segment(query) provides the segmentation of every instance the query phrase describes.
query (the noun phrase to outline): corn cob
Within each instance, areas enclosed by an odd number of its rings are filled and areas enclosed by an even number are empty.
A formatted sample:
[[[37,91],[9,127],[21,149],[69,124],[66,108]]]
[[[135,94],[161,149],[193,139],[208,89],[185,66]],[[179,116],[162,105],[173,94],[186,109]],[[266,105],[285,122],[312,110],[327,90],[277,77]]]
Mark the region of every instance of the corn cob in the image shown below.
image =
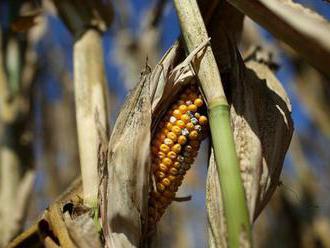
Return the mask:
[[[177,191],[182,182],[184,176],[196,157],[202,140],[206,136],[208,128],[207,124],[208,120],[206,116],[200,114],[204,104],[200,94],[196,85],[191,85],[183,91],[178,101],[172,105],[170,109],[167,113],[163,121],[158,125],[156,134],[151,145],[152,161],[152,170],[155,184],[153,189],[149,195],[148,224],[149,230],[153,229],[155,225],[160,219],[168,205],[174,200]]]

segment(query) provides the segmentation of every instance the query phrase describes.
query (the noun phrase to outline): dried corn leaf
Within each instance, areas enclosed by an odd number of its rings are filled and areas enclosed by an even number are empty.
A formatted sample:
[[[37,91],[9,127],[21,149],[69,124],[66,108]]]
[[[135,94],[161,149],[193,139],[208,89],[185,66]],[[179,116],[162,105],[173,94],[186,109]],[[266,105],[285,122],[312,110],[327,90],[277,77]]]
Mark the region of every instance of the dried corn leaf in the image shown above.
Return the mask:
[[[148,162],[149,158],[150,131],[151,119],[151,106],[149,89],[150,79],[150,71],[148,68],[142,75],[140,82],[130,95],[127,100],[120,113],[115,124],[114,131],[110,139],[108,157],[108,173],[109,183],[107,191],[107,217],[110,237],[106,237],[107,247],[138,247],[142,232],[142,222],[145,218],[147,200],[149,172],[149,166]]]
[[[278,184],[279,178],[283,163],[284,157],[290,142],[293,130],[293,124],[290,116],[291,108],[288,98],[280,83],[266,65],[251,61],[247,63],[245,67],[238,55],[237,59],[239,67],[235,72],[239,71],[239,77],[231,76],[227,76],[228,83],[227,94],[232,96],[231,103],[231,119],[233,130],[236,149],[239,159],[242,179],[245,190],[251,222],[255,219],[269,200],[275,189]],[[224,218],[223,214],[221,194],[220,186],[217,180],[218,176],[212,156],[208,173],[207,186],[207,202],[210,236],[210,243],[218,247],[225,247],[224,235],[220,235],[214,230],[220,230],[225,234]]]
[[[266,65],[251,61],[244,65],[237,48],[235,44],[240,33],[234,28],[229,31],[226,27],[236,23],[233,27],[238,27],[237,22],[242,21],[241,14],[223,3],[222,8],[213,17],[208,31],[212,39],[212,47],[221,73],[221,77],[224,84],[226,95],[231,107],[231,119],[236,149],[240,163],[241,175],[246,195],[251,222],[256,218],[271,196],[277,185],[285,154],[290,142],[293,130],[292,120],[290,116],[291,108],[288,98],[280,83]],[[221,192],[216,166],[213,155],[211,155],[207,180],[207,198],[209,243],[210,247],[226,247],[226,231]],[[232,18],[223,18],[223,10],[228,14]]]
[[[308,61],[317,69],[327,76],[330,75],[329,66],[330,68],[330,62],[329,58],[330,54],[329,31],[330,23],[319,15],[311,10],[306,8],[302,5],[295,3],[291,0],[259,0],[255,1],[241,0],[228,0],[229,3],[241,10],[241,11],[259,24],[263,26],[267,29],[275,36],[289,45]]]

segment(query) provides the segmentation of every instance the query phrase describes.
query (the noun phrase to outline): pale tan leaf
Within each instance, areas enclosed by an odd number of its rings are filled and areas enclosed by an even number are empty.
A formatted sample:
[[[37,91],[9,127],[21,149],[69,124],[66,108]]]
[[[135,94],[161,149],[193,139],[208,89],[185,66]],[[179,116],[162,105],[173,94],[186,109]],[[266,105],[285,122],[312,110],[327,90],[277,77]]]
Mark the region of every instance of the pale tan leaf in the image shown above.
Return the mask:
[[[142,224],[146,217],[147,200],[149,185],[149,152],[150,138],[151,116],[151,106],[149,89],[150,71],[148,67],[143,74],[140,82],[129,96],[118,117],[109,143],[108,162],[109,183],[107,191],[108,201],[107,212],[108,226],[104,228],[110,228],[107,232],[111,235],[105,239],[108,247],[138,247],[139,245],[142,233]]]
[[[255,1],[241,0],[229,0],[227,1],[236,7],[255,21],[270,31],[273,35],[286,43],[295,50],[315,67],[324,74],[328,76],[330,75],[330,59],[329,61],[330,53],[330,35],[329,31],[330,25],[323,17],[299,4],[295,3],[291,0],[259,0]]]
[[[291,138],[293,130],[292,121],[290,115],[290,104],[286,94],[280,84],[270,70],[265,65],[254,62],[249,62],[245,71],[244,76],[240,81],[236,83],[232,81],[229,90],[234,97],[231,103],[231,117],[236,150],[239,159],[242,179],[245,190],[250,216],[251,222],[255,219],[267,203],[272,195],[278,184],[285,154],[288,148]],[[220,235],[213,230],[220,230],[224,232],[223,212],[222,205],[221,193],[214,161],[211,159],[210,166],[208,172],[207,197],[207,201],[210,236],[210,242],[218,245],[223,243],[223,235]],[[227,247],[223,245],[214,247]],[[213,217],[218,215],[218,219]]]
[[[212,45],[225,87],[225,92],[231,108],[231,118],[236,150],[239,159],[242,179],[246,195],[251,224],[268,201],[277,185],[283,162],[293,131],[292,122],[290,115],[291,107],[287,96],[280,83],[266,65],[250,61],[245,66],[235,44],[237,31],[226,29],[228,22],[242,20],[238,12],[227,7],[221,10],[230,12],[231,19],[223,19],[221,11],[216,14],[218,21],[214,21],[209,30],[212,41]],[[207,198],[209,241],[209,245],[213,247],[226,247],[226,231],[220,187],[216,168],[211,156],[207,180]]]

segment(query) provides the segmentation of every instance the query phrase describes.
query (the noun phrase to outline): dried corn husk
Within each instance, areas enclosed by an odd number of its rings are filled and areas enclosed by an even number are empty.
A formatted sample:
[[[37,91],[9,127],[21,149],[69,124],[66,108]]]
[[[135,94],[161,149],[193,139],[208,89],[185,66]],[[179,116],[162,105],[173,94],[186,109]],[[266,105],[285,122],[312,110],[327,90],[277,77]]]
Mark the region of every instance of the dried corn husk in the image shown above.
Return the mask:
[[[141,229],[146,220],[147,201],[150,179],[150,142],[151,134],[157,122],[170,103],[177,92],[192,79],[194,74],[191,64],[197,65],[201,61],[203,54],[203,50],[209,42],[205,41],[184,61],[173,69],[173,65],[177,60],[180,55],[180,49],[179,44],[175,44],[165,55],[161,61],[152,72],[147,65],[141,76],[140,81],[133,91],[129,95],[118,117],[109,143],[108,152],[108,185],[106,194],[103,199],[108,199],[106,203],[107,215],[102,217],[107,219],[108,225],[103,227],[109,236],[105,236],[107,247],[138,247],[143,239],[144,230]]]

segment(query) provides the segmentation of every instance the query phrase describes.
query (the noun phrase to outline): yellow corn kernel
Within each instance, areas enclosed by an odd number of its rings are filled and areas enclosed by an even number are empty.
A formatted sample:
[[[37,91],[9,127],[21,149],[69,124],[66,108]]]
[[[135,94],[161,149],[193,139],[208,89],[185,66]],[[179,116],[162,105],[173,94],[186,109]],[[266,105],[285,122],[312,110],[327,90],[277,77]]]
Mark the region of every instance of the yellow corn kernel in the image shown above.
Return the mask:
[[[172,147],[174,145],[174,141],[172,139],[166,138],[164,140],[164,144],[170,147]]]
[[[165,173],[161,171],[158,171],[154,174],[156,174],[156,177],[161,179],[165,177],[167,175]],[[171,169],[173,169],[172,167]]]
[[[173,163],[171,159],[167,157],[166,157],[162,159],[162,163],[166,166],[169,166],[173,164],[171,163]]]
[[[167,178],[163,178],[165,179],[162,179],[162,184],[166,186],[169,186],[171,184],[171,180]]]
[[[169,131],[166,127],[163,127],[161,130],[162,134],[166,135]]]
[[[167,122],[166,125],[165,125],[168,130],[171,130],[173,126],[170,122]]]
[[[158,184],[155,186],[157,186],[157,190],[160,192],[164,191],[166,187],[164,187],[166,186],[160,183],[156,183]]]
[[[181,149],[181,145],[180,144],[176,144],[174,145],[173,145],[172,149],[171,147],[172,151],[173,151],[177,154],[180,153]]]
[[[159,170],[164,171],[162,172],[167,172],[168,171],[168,167],[163,163],[160,163],[159,166]]]
[[[173,112],[173,116],[178,119],[180,119],[180,118],[182,114],[180,111],[181,110],[175,109]]]
[[[187,106],[183,104],[179,106],[179,109],[182,114],[185,114],[188,110]]]
[[[177,155],[174,151],[170,151],[167,155],[167,157],[168,157],[173,160],[177,157]]]
[[[180,135],[178,138],[178,144],[182,145],[186,143],[187,142],[187,138],[183,135]]]
[[[183,114],[181,117],[181,119],[185,124],[189,122],[190,120],[190,118],[187,114]]]
[[[178,126],[173,126],[171,130],[173,132],[178,135],[181,134],[181,128]]]
[[[188,106],[188,110],[194,112],[198,111],[197,110],[197,106],[194,104],[192,104]]]
[[[188,122],[186,125],[187,130],[191,131],[192,130],[194,129],[194,124],[192,122]]]
[[[185,122],[181,120],[177,120],[176,123],[177,126],[181,128],[184,128],[185,126]]]
[[[167,138],[168,138],[175,142],[177,139],[177,135],[173,132],[168,132],[167,134]]]
[[[165,144],[161,144],[160,146],[160,150],[165,153],[168,153],[170,150],[169,146],[168,146]]]
[[[203,100],[200,98],[198,98],[194,100],[194,104],[198,107],[201,107],[203,104]]]
[[[197,139],[199,135],[197,131],[195,130],[194,130],[189,133],[189,137],[192,141],[193,140]]]
[[[161,159],[165,157],[166,156],[165,153],[164,153],[160,151],[156,154],[159,155],[157,157]]]
[[[170,167],[169,173],[173,175],[177,175],[178,174],[178,170],[174,167],[172,167],[171,169]]]
[[[198,118],[200,124],[202,125],[206,125],[208,121],[207,117],[205,116],[200,116],[199,119]]]

